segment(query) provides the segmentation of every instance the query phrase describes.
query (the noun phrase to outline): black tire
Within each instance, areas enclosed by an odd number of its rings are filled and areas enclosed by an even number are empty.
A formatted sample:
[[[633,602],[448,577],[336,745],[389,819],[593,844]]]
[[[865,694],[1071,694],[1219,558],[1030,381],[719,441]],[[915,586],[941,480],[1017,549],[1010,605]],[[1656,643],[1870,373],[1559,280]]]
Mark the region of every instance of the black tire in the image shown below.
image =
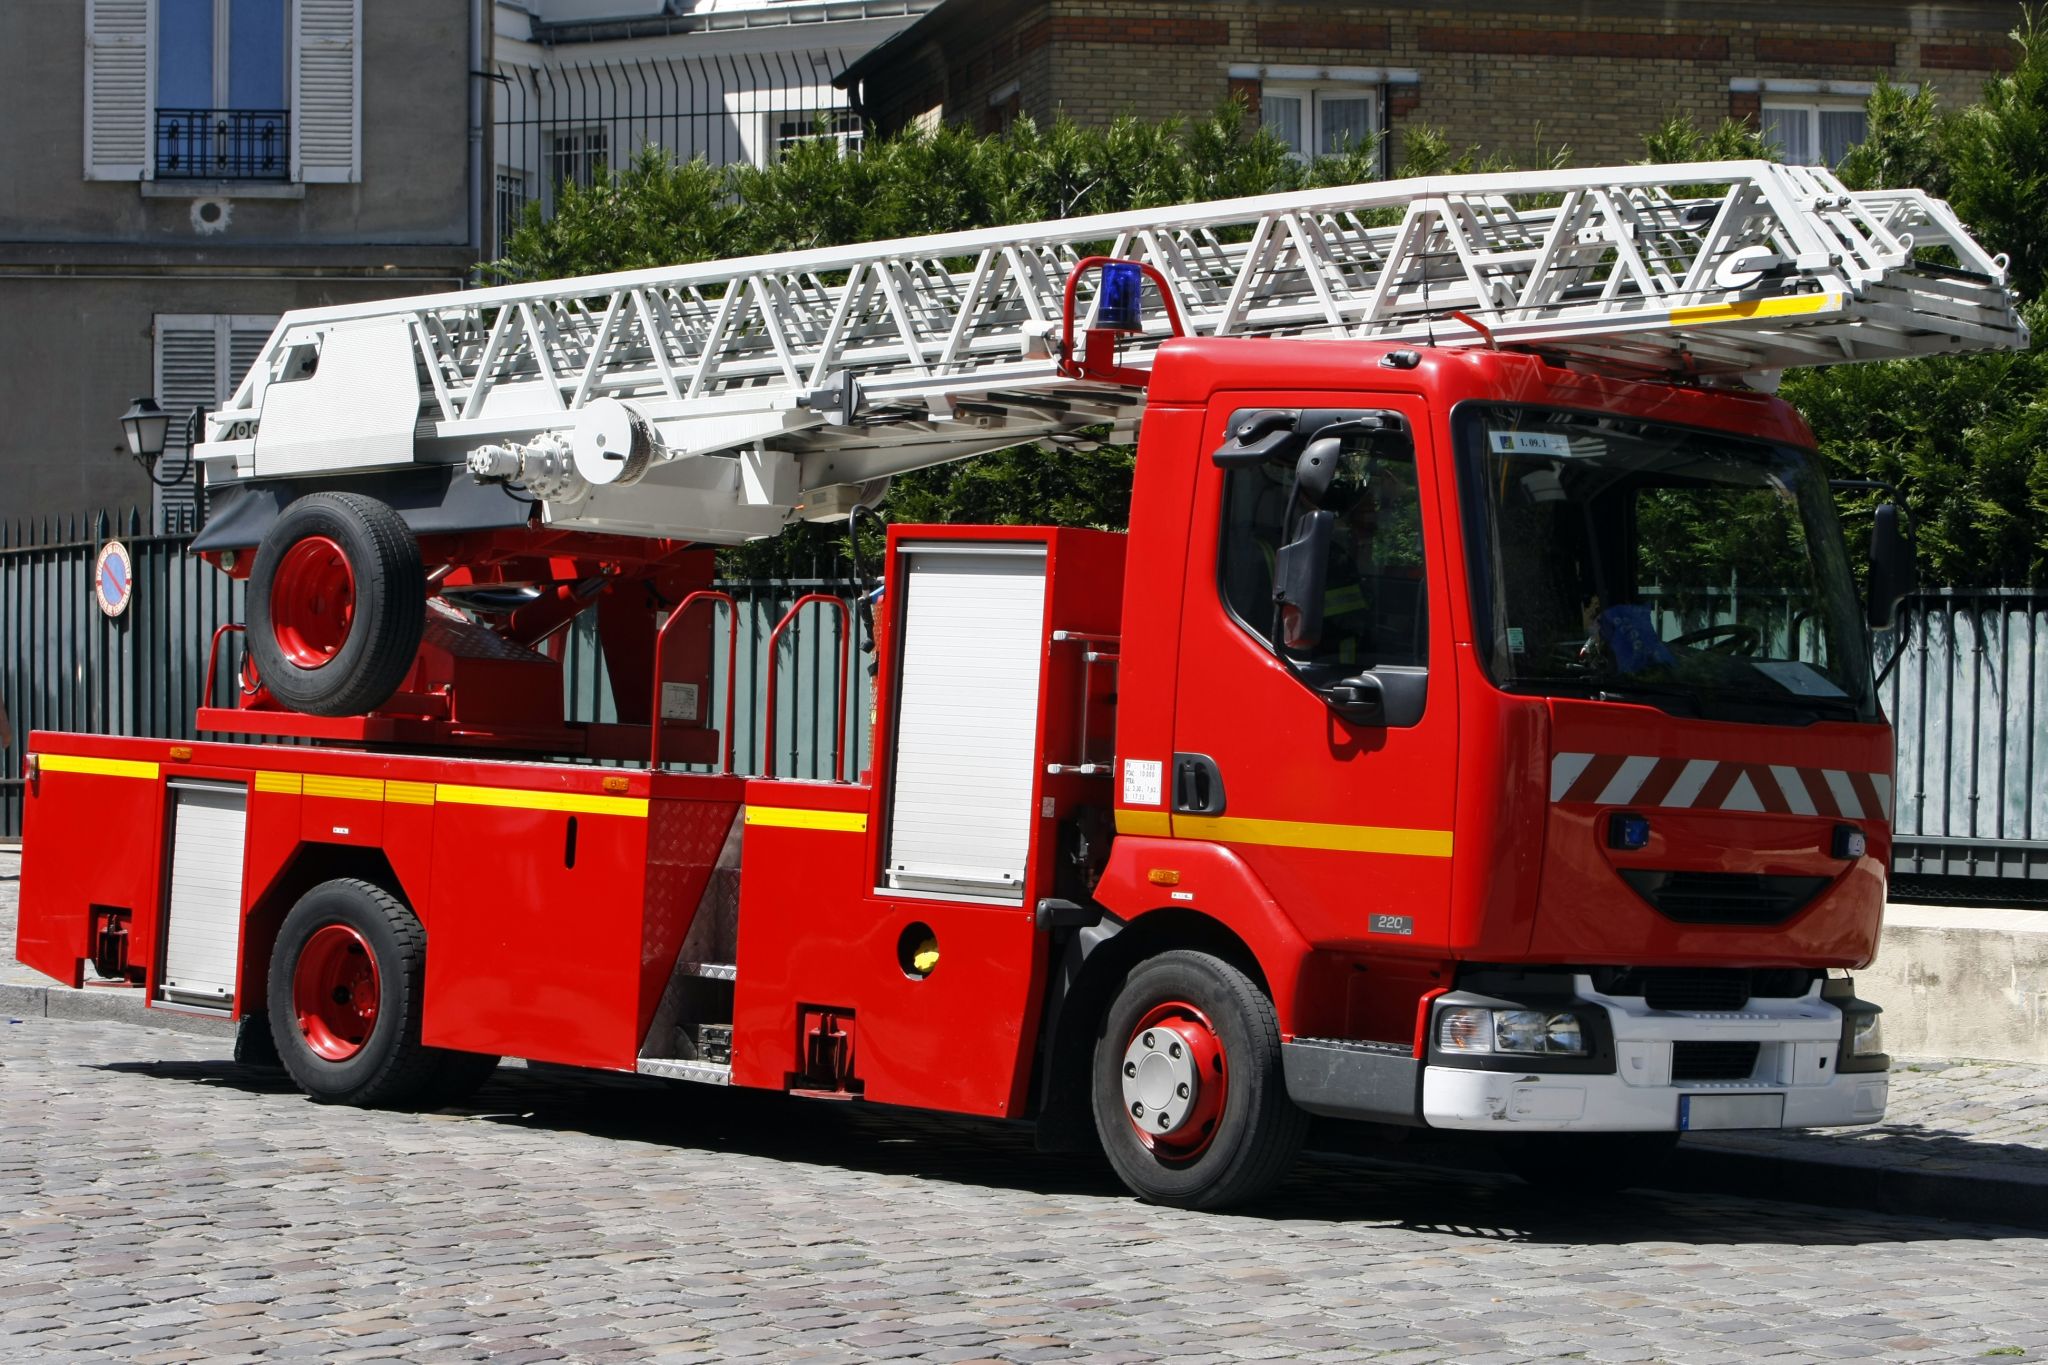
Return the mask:
[[[1309,1119],[1286,1095],[1276,1014],[1269,998],[1245,973],[1214,955],[1178,949],[1144,961],[1131,970],[1105,1016],[1096,1042],[1090,1095],[1098,1136],[1115,1171],[1132,1191],[1149,1202],[1191,1209],[1214,1209],[1248,1201],[1270,1190],[1284,1175],[1300,1149]],[[1222,1055],[1220,1069],[1211,1060],[1201,1071],[1221,1075],[1220,1108],[1207,1123],[1196,1123],[1200,1108],[1191,1109],[1173,1138],[1187,1145],[1177,1150],[1161,1139],[1143,1139],[1124,1098],[1126,1052],[1140,1037],[1139,1023],[1158,1010],[1189,1005],[1205,1019]]]
[[[1531,1187],[1581,1196],[1613,1194],[1632,1187],[1655,1183],[1672,1161],[1679,1140],[1676,1132],[1622,1133],[1587,1132],[1504,1135],[1497,1139],[1501,1163]]]
[[[425,619],[425,577],[417,540],[395,510],[375,499],[356,493],[318,492],[299,498],[288,506],[259,543],[250,575],[247,642],[261,680],[281,703],[302,713],[329,717],[362,714],[386,702],[402,683],[417,657]],[[353,618],[331,656],[310,664],[303,648],[296,662],[280,637],[279,622],[312,617],[306,605],[290,603],[274,589],[295,548],[322,537],[339,548],[353,581]]]
[[[420,1101],[438,1082],[447,1054],[420,1043],[426,938],[420,922],[405,905],[379,887],[353,878],[320,883],[305,894],[287,915],[270,958],[267,1008],[279,1057],[296,1084],[315,1101],[369,1107],[408,1107]],[[300,970],[306,968],[308,988],[318,982],[318,960],[333,958],[339,942],[350,960],[365,956],[375,975],[374,1014],[363,1037],[327,1039],[329,1053],[351,1046],[346,1056],[324,1055],[319,1037],[321,1022],[302,1019],[297,1005]],[[318,934],[339,928],[322,939],[314,962],[302,962]],[[308,1000],[336,998],[335,993],[307,990]],[[354,1003],[360,1012],[369,995]]]

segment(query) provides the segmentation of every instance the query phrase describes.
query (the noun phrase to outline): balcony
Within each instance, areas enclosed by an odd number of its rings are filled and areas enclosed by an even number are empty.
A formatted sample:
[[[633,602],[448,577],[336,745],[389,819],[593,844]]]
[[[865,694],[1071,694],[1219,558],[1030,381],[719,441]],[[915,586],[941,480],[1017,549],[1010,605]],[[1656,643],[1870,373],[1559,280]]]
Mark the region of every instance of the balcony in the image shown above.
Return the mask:
[[[154,142],[155,177],[159,180],[204,180],[285,181],[290,178],[289,112],[280,110],[157,109]]]

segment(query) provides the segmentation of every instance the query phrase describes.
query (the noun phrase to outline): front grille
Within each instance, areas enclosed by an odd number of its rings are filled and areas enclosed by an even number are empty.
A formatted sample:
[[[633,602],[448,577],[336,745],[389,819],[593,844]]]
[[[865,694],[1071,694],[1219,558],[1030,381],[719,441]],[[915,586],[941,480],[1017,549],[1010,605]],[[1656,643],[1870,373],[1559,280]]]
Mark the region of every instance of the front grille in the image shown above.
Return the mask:
[[[1604,968],[1592,968],[1593,985],[1602,995],[1643,998],[1651,1010],[1688,1012],[1741,1010],[1752,999],[1796,999],[1807,994],[1817,974],[1810,968],[1723,969],[1719,968]]]
[[[1648,903],[1670,919],[1688,924],[1765,925],[1781,923],[1805,907],[1828,883],[1826,877],[1685,871],[1670,871],[1631,868],[1618,870],[1623,879]]]
[[[1673,1045],[1672,1077],[1674,1081],[1731,1081],[1748,1079],[1754,1074],[1760,1049],[1759,1042],[1681,1041]]]

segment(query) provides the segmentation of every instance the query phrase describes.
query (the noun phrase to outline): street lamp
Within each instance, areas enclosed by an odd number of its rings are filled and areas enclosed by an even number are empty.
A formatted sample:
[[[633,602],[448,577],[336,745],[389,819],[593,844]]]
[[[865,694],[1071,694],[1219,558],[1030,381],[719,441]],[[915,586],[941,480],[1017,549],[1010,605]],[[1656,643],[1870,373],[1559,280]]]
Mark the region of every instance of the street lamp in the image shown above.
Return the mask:
[[[168,488],[182,483],[191,473],[190,452],[200,411],[196,409],[185,425],[185,443],[188,457],[176,474],[168,478],[158,477],[157,465],[165,451],[172,415],[161,408],[153,396],[143,396],[135,399],[120,419],[129,452],[155,485]]]

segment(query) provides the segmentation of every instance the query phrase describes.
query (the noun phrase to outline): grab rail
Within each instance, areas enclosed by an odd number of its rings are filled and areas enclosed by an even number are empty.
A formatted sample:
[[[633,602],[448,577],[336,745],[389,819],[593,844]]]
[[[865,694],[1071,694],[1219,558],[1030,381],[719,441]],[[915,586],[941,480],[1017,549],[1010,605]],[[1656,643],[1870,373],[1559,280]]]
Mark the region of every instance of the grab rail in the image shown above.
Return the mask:
[[[727,665],[725,681],[725,715],[722,730],[723,760],[722,775],[733,775],[737,648],[737,606],[733,597],[723,591],[704,589],[689,593],[669,615],[658,631],[654,652],[650,728],[650,770],[661,767],[661,726],[662,720],[661,691],[663,684],[663,652],[670,630],[699,601],[725,605],[728,633]]]
[[[770,634],[767,649],[766,717],[764,727],[764,777],[776,777],[775,737],[777,718],[777,680],[779,672],[777,652],[782,634],[806,605],[815,603],[835,609],[841,619],[841,646],[837,663],[837,699],[834,716],[832,760],[832,782],[841,782],[843,739],[846,718],[850,652],[853,640],[851,611],[843,599],[828,594],[808,593],[797,599]]]

